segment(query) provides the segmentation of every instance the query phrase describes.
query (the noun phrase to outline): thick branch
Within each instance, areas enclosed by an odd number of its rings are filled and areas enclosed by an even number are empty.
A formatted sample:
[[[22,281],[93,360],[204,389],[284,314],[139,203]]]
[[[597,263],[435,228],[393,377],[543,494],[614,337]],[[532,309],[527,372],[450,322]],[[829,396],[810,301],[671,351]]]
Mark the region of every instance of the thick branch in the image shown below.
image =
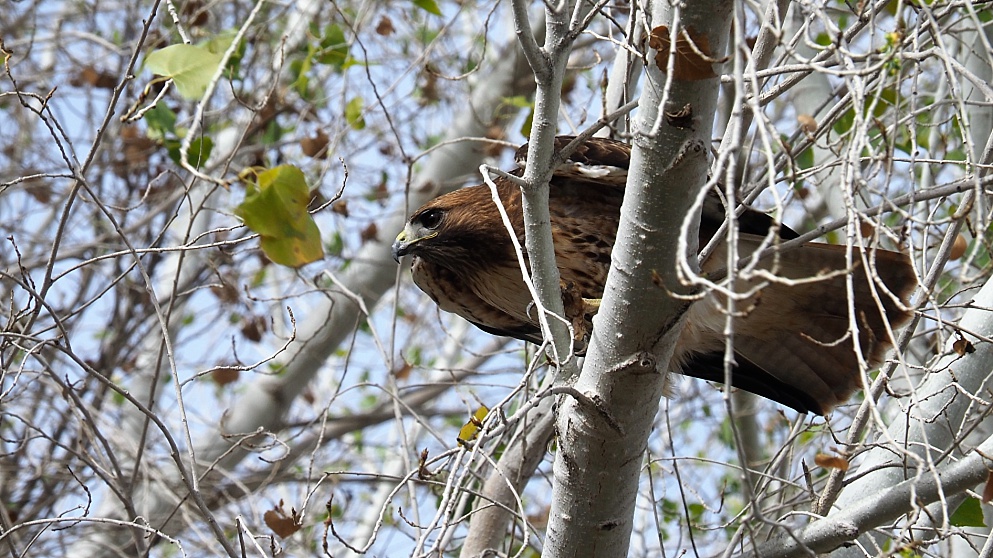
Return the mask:
[[[547,556],[625,556],[629,545],[635,501],[645,448],[663,390],[666,369],[678,332],[678,318],[686,303],[666,293],[686,291],[677,278],[675,260],[679,250],[695,250],[695,245],[680,247],[679,226],[690,210],[692,200],[707,181],[709,143],[719,86],[717,78],[689,81],[665,75],[656,64],[650,62],[634,127],[635,141],[617,238],[602,305],[596,317],[590,351],[575,388],[596,405],[567,398],[561,407],[558,423],[559,447],[555,461],[555,484],[545,552]],[[712,53],[723,53],[730,27],[731,2],[694,2],[682,16],[668,12],[668,3],[658,3],[649,17],[648,27],[693,28],[694,37],[705,37]],[[692,124],[671,123],[662,116],[691,106]],[[687,238],[695,238],[697,225],[692,225]],[[663,289],[653,282],[653,275],[662,279]]]
[[[814,522],[807,527],[790,535],[785,535],[776,540],[737,556],[741,558],[757,556],[765,558],[790,558],[831,551],[876,527],[899,518],[912,509],[925,506],[938,501],[944,496],[963,492],[986,480],[993,466],[993,438],[990,438],[960,461],[953,463],[934,472],[926,471],[919,476],[900,483],[884,491],[869,491],[861,493],[871,495],[853,503],[840,512]]]

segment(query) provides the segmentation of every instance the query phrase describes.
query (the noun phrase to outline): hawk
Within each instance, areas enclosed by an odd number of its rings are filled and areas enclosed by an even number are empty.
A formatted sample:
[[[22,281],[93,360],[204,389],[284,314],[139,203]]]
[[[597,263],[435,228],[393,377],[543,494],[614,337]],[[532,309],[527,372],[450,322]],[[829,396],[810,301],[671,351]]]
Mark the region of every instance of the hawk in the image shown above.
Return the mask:
[[[730,384],[805,413],[823,414],[846,399],[863,383],[850,329],[847,275],[854,277],[854,313],[862,355],[872,367],[881,363],[892,342],[892,332],[909,320],[908,298],[918,282],[907,255],[875,248],[866,253],[872,272],[867,274],[856,251],[853,268],[847,268],[845,246],[811,243],[781,253],[764,265],[771,273],[791,281],[750,282],[759,292],[739,305],[742,315],[734,317],[734,362]],[[456,313],[486,332],[541,344],[542,334],[512,244],[487,184],[462,188],[432,200],[414,212],[392,246],[394,260],[411,254],[413,281],[444,311]],[[595,137],[582,143],[554,173],[549,185],[549,210],[556,258],[566,298],[572,292],[588,302],[602,298],[618,226],[630,154],[629,144]],[[724,298],[710,293],[690,306],[669,368],[676,373],[724,383]],[[786,241],[799,235],[761,212],[746,207],[738,218],[740,253],[747,255],[771,235]],[[522,247],[524,243],[522,197],[519,187],[506,178],[498,177],[493,181]],[[726,219],[722,199],[712,191],[703,207],[700,226],[700,246],[706,245]],[[703,273],[714,272],[728,265],[721,246],[701,265]],[[567,313],[582,314],[590,310],[586,305],[567,304]],[[574,138],[561,136],[555,140],[557,151]],[[516,152],[519,168],[526,157],[526,145]],[[583,324],[584,316],[570,315],[570,322]],[[508,174],[522,176],[522,167]]]

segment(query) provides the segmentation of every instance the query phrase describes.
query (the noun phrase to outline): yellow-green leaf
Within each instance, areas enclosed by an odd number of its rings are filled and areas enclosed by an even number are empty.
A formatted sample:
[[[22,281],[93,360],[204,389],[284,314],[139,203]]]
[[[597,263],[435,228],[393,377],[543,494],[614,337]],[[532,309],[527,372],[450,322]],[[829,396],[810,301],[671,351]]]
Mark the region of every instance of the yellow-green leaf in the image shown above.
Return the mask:
[[[213,54],[222,55],[231,45],[236,35],[235,33],[229,31],[212,37],[202,43],[198,44],[198,48],[202,48]]]
[[[418,7],[432,14],[440,16],[443,15],[438,5],[435,0],[413,0],[413,4]]]
[[[345,117],[347,122],[353,129],[360,130],[364,129],[366,125],[363,115],[364,103],[363,99],[360,97],[355,97],[347,103],[345,110]]]
[[[478,435],[480,429],[484,420],[488,414],[489,410],[486,406],[480,406],[469,419],[469,420],[460,430],[457,441],[460,445],[464,445],[468,442],[475,439]]]
[[[534,107],[532,106],[525,120],[522,124],[520,131],[521,135],[529,139],[533,123],[534,113]]]
[[[182,44],[169,46],[151,53],[146,57],[145,67],[156,74],[172,78],[181,96],[188,99],[198,99],[203,96],[210,81],[216,72],[223,58],[222,54],[211,52],[205,48],[197,46]]]
[[[319,229],[307,209],[310,195],[303,172],[292,165],[285,165],[260,172],[256,175],[257,182],[249,181],[245,199],[234,211],[249,228],[260,235],[262,249],[268,258],[275,263],[291,267],[298,267],[323,258],[324,254]]]

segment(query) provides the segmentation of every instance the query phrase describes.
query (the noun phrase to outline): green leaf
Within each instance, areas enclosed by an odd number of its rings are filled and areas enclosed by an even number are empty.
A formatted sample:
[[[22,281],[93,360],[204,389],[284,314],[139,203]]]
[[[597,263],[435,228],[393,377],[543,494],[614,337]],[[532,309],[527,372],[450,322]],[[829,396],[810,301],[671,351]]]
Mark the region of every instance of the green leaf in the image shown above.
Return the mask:
[[[855,116],[854,109],[850,108],[840,117],[836,120],[833,126],[834,131],[839,134],[843,134],[848,132],[854,124]]]
[[[413,4],[418,7],[430,13],[439,16],[443,15],[437,3],[433,0],[413,0]]]
[[[521,135],[529,139],[533,123],[534,113],[534,107],[532,106],[525,120],[522,124],[520,131]]]
[[[344,247],[344,241],[339,231],[335,231],[332,236],[326,247],[326,252],[333,256],[339,256],[343,253]]]
[[[955,161],[966,161],[965,151],[961,149],[953,149],[946,152],[945,157],[946,160]]]
[[[202,136],[192,140],[188,158],[189,162],[196,168],[202,166],[208,160],[213,148],[213,140],[208,136]]]
[[[218,55],[223,55],[231,45],[236,35],[234,32],[226,32],[212,37],[206,41],[199,44],[198,47],[204,49],[209,52]]]
[[[331,24],[325,29],[324,34],[320,41],[320,48],[315,52],[313,57],[315,61],[321,64],[335,66],[339,71],[344,67],[349,55],[349,46],[346,40],[344,30],[336,24]]]
[[[347,103],[345,110],[345,117],[348,124],[355,130],[361,130],[365,128],[366,124],[362,113],[364,108],[364,100],[360,97],[356,97]]]
[[[235,209],[235,214],[242,218],[246,225],[261,236],[261,248],[268,258],[278,264],[296,268],[323,258],[324,254],[319,229],[307,209],[310,195],[303,172],[292,165],[285,165],[259,172],[256,183],[249,182],[244,202]]]
[[[512,107],[519,108],[528,108],[533,107],[533,103],[528,97],[521,95],[516,96],[505,97],[502,102],[507,105]]]
[[[223,55],[231,45],[237,34],[233,31],[227,31],[213,37],[206,41],[197,45],[213,53],[219,55]],[[233,77],[240,72],[240,66],[246,51],[246,42],[242,40],[234,50],[226,65],[227,72]]]
[[[981,527],[985,526],[981,503],[977,498],[967,498],[952,515],[950,519],[952,525],[959,527]]]
[[[195,168],[200,168],[208,159],[212,150],[213,144],[212,139],[208,136],[202,136],[192,140],[188,154],[188,162]],[[178,165],[182,164],[180,152],[182,142],[179,140],[170,139],[165,141],[170,159]]]
[[[272,119],[268,124],[261,135],[260,140],[264,145],[274,145],[280,141],[284,135],[285,131],[283,127],[281,127],[276,119]]]
[[[802,169],[811,169],[814,165],[814,153],[812,148],[808,148],[795,157],[797,165]]]
[[[165,137],[176,134],[175,127],[177,117],[175,112],[161,102],[159,102],[144,114],[143,118],[147,123],[149,131],[148,136],[152,139],[162,139]]]
[[[690,521],[694,524],[699,524],[701,519],[705,513],[706,509],[702,504],[696,503],[690,503],[685,507],[689,513],[689,517]]]
[[[172,78],[181,96],[187,99],[198,99],[203,96],[210,81],[216,72],[222,60],[222,54],[210,52],[207,48],[183,44],[169,46],[151,53],[145,58],[145,67],[156,74]]]
[[[302,59],[298,59],[291,62],[289,67],[291,75],[295,78],[291,86],[303,99],[311,99],[309,88],[309,77],[308,73],[312,66],[311,58],[307,57]]]

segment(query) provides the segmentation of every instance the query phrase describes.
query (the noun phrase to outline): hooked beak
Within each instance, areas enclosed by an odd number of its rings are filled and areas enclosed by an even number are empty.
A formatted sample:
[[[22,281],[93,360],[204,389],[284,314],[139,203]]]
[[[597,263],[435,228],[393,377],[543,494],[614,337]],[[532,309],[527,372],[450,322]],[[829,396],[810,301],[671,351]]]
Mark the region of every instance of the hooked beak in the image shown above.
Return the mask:
[[[398,263],[400,262],[400,258],[408,253],[411,244],[408,240],[408,232],[406,226],[405,229],[398,234],[392,246],[392,258]]]
[[[421,242],[433,238],[437,236],[437,231],[431,230],[412,224],[408,222],[403,229],[397,236],[392,246],[392,255],[395,261],[399,262],[401,257],[413,252],[416,246]]]

